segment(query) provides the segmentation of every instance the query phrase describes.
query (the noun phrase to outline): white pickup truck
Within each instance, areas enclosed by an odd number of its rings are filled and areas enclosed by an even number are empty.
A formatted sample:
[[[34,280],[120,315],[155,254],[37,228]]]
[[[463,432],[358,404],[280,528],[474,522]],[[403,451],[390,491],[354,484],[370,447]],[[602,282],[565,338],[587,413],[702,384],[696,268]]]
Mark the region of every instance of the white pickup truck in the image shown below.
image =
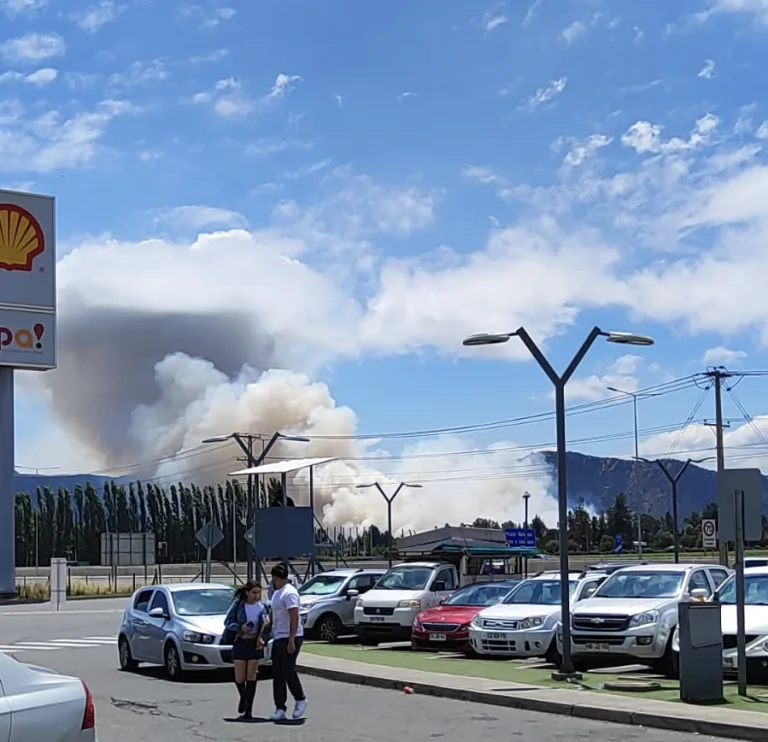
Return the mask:
[[[410,641],[414,621],[420,612],[438,605],[460,586],[457,569],[451,564],[439,562],[411,562],[394,566],[381,577],[374,587],[356,600],[354,615],[355,632],[364,646],[375,646],[383,642]]]

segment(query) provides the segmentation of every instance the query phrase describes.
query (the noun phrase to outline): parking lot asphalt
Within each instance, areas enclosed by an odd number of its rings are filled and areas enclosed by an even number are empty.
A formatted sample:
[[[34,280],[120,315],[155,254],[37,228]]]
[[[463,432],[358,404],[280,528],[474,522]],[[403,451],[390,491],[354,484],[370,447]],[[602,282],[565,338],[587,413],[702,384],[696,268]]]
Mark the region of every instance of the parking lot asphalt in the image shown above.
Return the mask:
[[[115,639],[125,600],[95,600],[68,604],[64,612],[55,613],[46,605],[0,608],[0,651],[14,652],[18,659],[84,678],[95,696],[99,742],[134,742],[138,739],[161,738],[166,742],[188,742],[193,739],[222,741],[273,740],[332,742],[390,742],[394,739],[439,740],[455,742],[481,738],[486,742],[508,741],[511,736],[531,742],[589,739],[595,742],[684,742],[684,734],[622,726],[569,717],[563,717],[336,683],[309,677],[304,680],[310,707],[306,723],[277,725],[264,721],[272,710],[270,681],[260,682],[255,707],[256,720],[250,724],[235,721],[235,691],[228,676],[197,675],[178,684],[166,680],[161,669],[145,668],[131,675],[118,670]]]

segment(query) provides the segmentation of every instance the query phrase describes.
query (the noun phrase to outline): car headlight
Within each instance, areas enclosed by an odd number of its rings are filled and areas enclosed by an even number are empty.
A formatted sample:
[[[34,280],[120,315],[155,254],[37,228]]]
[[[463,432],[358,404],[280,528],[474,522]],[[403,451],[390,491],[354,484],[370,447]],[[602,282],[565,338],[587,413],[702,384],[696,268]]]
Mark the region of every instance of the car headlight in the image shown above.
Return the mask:
[[[470,627],[471,624],[469,622],[460,625],[458,630],[461,631],[467,631]]]
[[[475,615],[472,619],[469,625],[472,628],[478,629],[482,627],[482,620],[479,615]]]
[[[412,626],[415,628],[419,629],[421,628],[421,624],[418,616],[414,618]]]
[[[358,598],[355,604],[355,607],[358,608],[362,608],[363,606],[363,600],[362,598]]]
[[[630,627],[638,627],[653,624],[657,622],[659,617],[659,611],[649,611],[633,616],[630,621]]]
[[[768,652],[768,641],[764,641],[761,646],[762,646],[762,650]]]
[[[417,600],[403,600],[398,602],[397,607],[400,608],[421,608],[421,603]]]
[[[185,631],[183,634],[183,640],[192,643],[213,644],[215,638],[214,636],[192,631]]]
[[[538,616],[523,619],[519,624],[519,629],[529,629],[541,626],[545,622],[546,617]]]

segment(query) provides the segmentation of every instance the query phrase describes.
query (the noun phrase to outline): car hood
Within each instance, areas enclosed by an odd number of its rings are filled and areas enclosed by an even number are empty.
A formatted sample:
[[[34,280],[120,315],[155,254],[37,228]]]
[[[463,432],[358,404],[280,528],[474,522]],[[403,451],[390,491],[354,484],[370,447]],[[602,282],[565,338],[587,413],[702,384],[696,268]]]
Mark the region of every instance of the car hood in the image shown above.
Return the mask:
[[[605,615],[632,615],[653,610],[659,610],[678,601],[674,598],[601,598],[597,597],[578,602],[573,608],[572,613],[574,615],[599,613]]]
[[[419,622],[450,623],[455,623],[462,624],[470,622],[474,616],[482,610],[483,606],[451,606],[441,605],[421,612],[418,617]]]
[[[484,619],[492,619],[519,620],[536,616],[549,616],[555,614],[559,615],[560,611],[560,606],[556,605],[538,604],[499,604],[484,609],[478,613]]]
[[[768,606],[745,605],[745,633],[755,635],[768,635]],[[723,635],[737,633],[736,605],[721,605],[721,630]]]
[[[224,631],[226,614],[218,614],[207,616],[190,616],[180,617],[178,622],[180,627],[184,630],[188,630],[217,636],[221,636]]]
[[[363,597],[363,605],[371,607],[384,607],[396,605],[398,602],[406,600],[415,600],[419,598],[422,591],[410,590],[380,590],[372,589],[365,593]]]

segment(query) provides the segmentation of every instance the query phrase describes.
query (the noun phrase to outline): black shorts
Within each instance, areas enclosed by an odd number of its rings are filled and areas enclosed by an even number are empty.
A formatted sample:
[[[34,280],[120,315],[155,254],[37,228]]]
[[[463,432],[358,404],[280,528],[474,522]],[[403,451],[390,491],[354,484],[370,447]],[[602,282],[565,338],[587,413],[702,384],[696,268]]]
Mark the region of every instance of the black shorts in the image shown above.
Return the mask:
[[[232,652],[232,657],[233,661],[251,661],[262,660],[264,657],[264,650],[257,648],[256,639],[249,639],[237,638],[233,645]]]

